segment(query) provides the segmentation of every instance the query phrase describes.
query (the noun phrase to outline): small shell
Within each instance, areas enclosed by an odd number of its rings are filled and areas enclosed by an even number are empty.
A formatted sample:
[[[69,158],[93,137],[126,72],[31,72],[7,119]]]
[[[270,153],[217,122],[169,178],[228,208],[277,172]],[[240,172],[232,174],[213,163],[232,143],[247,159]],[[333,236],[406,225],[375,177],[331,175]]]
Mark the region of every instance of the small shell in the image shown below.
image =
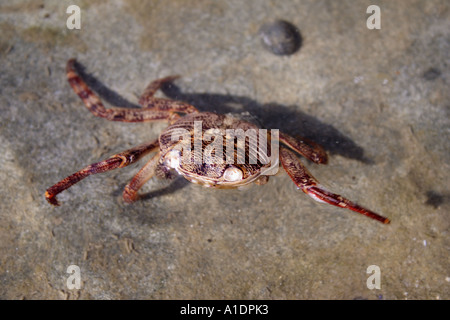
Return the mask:
[[[181,157],[180,152],[177,150],[172,150],[168,152],[165,157],[165,165],[170,168],[177,169],[178,169],[180,165]]]
[[[243,174],[241,170],[235,167],[230,167],[226,169],[223,175],[223,178],[227,181],[233,182],[236,181],[242,180],[243,176]]]
[[[259,32],[261,37],[262,44],[265,48],[270,51],[276,55],[290,55],[298,51],[301,46],[302,42],[302,38],[300,33],[297,27],[290,23],[286,21],[281,20],[277,20],[277,21],[270,23],[265,24],[261,27]]]

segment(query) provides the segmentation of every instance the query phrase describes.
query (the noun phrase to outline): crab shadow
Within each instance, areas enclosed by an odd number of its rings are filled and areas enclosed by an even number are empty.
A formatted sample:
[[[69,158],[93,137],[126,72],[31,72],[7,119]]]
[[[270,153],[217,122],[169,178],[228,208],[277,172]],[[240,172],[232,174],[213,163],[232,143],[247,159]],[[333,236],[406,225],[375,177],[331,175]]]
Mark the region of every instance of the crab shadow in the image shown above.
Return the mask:
[[[139,200],[148,200],[154,198],[158,198],[167,195],[172,194],[190,184],[189,180],[184,179],[172,178],[167,186],[162,187],[162,188],[145,193],[139,194]],[[123,183],[117,189],[112,192],[112,196],[116,197],[121,195],[126,185],[127,184]]]
[[[275,102],[266,104],[261,104],[254,100],[246,97],[227,94],[193,93],[183,93],[179,87],[172,83],[168,83],[160,89],[169,99],[184,101],[194,106],[201,112],[233,113],[248,111],[257,121],[262,127],[270,129],[278,129],[292,136],[301,136],[309,139],[323,146],[328,153],[338,155],[368,164],[373,164],[373,161],[368,158],[364,155],[364,150],[348,137],[343,134],[333,126],[323,122],[314,117],[303,112],[298,106],[292,105],[291,106],[280,104]],[[129,108],[139,108],[140,106],[129,101],[107,87],[101,82],[85,71],[84,66],[77,62],[75,67],[80,76],[87,84],[91,88],[105,101],[114,106]]]
[[[227,94],[197,93],[184,93],[179,87],[172,83],[168,83],[160,89],[169,99],[184,101],[194,106],[201,112],[234,113],[249,112],[263,128],[278,129],[292,136],[299,136],[307,138],[320,144],[331,155],[338,155],[367,164],[373,164],[373,161],[364,155],[364,150],[348,137],[343,134],[333,126],[301,111],[299,107],[294,105],[286,105],[275,103],[261,104],[254,100],[247,97]],[[107,87],[94,77],[86,72],[83,65],[76,63],[75,68],[87,85],[92,89],[105,101],[114,106],[129,108],[140,108],[138,104],[132,103]],[[183,179],[177,179],[167,187],[141,195],[141,199],[148,199],[177,191],[185,187],[189,183]]]
[[[122,107],[127,108],[140,108],[140,106],[129,101],[121,96],[116,92],[112,90],[106,86],[100,81],[90,74],[86,72],[85,66],[76,61],[74,67],[79,75],[85,82],[89,88],[96,92],[101,99],[106,102],[114,106]]]
[[[210,111],[208,112],[224,113],[249,112],[263,128],[272,129],[278,129],[292,136],[299,136],[307,138],[323,146],[328,153],[335,154],[369,164],[374,162],[364,155],[364,150],[348,137],[343,134],[331,125],[323,122],[301,111],[298,106],[288,106],[276,103],[261,104],[254,100],[246,97],[230,95],[216,94],[189,94],[183,93],[175,84],[167,84],[162,88],[162,92],[171,99],[184,101],[194,106],[201,112]]]

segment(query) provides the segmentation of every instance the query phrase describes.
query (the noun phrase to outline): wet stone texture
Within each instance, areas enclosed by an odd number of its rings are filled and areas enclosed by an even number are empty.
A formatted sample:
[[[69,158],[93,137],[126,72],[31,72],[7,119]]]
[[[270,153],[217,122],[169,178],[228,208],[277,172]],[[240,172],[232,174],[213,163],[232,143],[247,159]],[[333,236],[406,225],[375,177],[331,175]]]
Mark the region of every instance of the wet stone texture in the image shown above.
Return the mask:
[[[0,299],[9,299],[347,299],[449,299],[449,223],[450,193],[449,113],[450,15],[449,1],[376,1],[381,10],[381,30],[369,30],[366,26],[368,1],[151,1],[54,1],[10,1],[0,4],[0,147]],[[62,206],[53,208],[44,199],[45,190],[61,179],[91,163],[159,136],[165,123],[132,124],[106,121],[90,114],[65,79],[65,62],[74,56],[84,66],[87,79],[109,105],[134,106],[148,81],[175,73],[183,76],[164,91],[165,96],[194,104],[200,111],[250,112],[268,128],[277,128],[293,135],[303,135],[323,145],[331,155],[327,167],[304,161],[311,172],[327,187],[393,220],[386,226],[352,212],[315,202],[298,190],[282,170],[265,185],[243,190],[209,190],[178,180],[171,182],[152,179],[143,187],[143,200],[128,206],[120,199],[123,187],[146,160],[124,169],[89,177],[60,195]],[[280,19],[298,26],[303,40],[300,50],[289,56],[276,56],[262,47],[259,32],[262,25]],[[77,3],[81,9],[81,30],[66,29],[67,7]],[[381,272],[381,289],[367,288],[367,268],[375,264]],[[67,287],[68,266],[80,266],[81,289]]]

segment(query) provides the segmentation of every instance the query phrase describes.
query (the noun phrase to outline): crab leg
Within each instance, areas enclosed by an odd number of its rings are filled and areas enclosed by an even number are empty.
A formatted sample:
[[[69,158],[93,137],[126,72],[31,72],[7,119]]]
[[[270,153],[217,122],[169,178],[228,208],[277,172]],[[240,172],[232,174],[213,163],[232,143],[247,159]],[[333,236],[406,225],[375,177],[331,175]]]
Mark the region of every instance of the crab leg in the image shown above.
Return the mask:
[[[86,106],[95,116],[104,118],[111,121],[134,122],[142,122],[160,120],[170,120],[179,116],[173,112],[192,112],[192,108],[196,109],[183,102],[172,101],[165,99],[153,98],[152,96],[159,87],[164,83],[174,79],[174,77],[169,77],[156,81],[154,85],[150,85],[151,88],[147,90],[141,98],[145,101],[145,108],[125,108],[115,107],[107,109],[99,98],[87,85],[81,77],[77,74],[75,66],[76,60],[71,58],[67,63],[66,69],[68,82],[83,101]]]
[[[160,157],[160,153],[159,152],[149,160],[125,187],[123,193],[123,198],[125,202],[130,203],[134,202],[138,197],[138,191],[148,180],[154,176],[157,165]]]
[[[280,150],[280,159],[283,166],[286,171],[295,184],[316,201],[323,202],[339,207],[349,209],[386,224],[390,223],[389,219],[365,208],[337,194],[335,194],[323,188],[318,182],[307,170],[293,152],[283,147]]]
[[[56,198],[56,195],[65,190],[90,175],[100,173],[127,166],[137,161],[147,154],[159,147],[159,142],[156,140],[149,143],[141,145],[112,156],[105,160],[92,164],[62,180],[45,191],[45,196],[48,202],[53,205],[58,206],[59,204]]]
[[[280,141],[291,149],[297,152],[312,161],[319,164],[326,164],[328,160],[327,154],[321,146],[314,142],[310,140],[305,138],[301,138],[301,140],[292,137],[284,133],[279,132],[279,137]]]
[[[198,112],[198,110],[193,106],[185,102],[167,99],[161,98],[157,98],[153,97],[157,90],[162,87],[166,83],[172,82],[172,81],[180,77],[178,76],[169,76],[164,78],[152,81],[147,87],[141,97],[140,96],[139,104],[144,108],[152,109],[160,111],[176,112],[185,113],[189,113]]]
[[[161,87],[167,83],[169,83],[181,77],[178,75],[173,75],[175,76],[170,76],[156,80],[150,82],[142,94],[140,98],[139,103],[141,106],[144,106],[147,100],[151,99],[154,95]]]

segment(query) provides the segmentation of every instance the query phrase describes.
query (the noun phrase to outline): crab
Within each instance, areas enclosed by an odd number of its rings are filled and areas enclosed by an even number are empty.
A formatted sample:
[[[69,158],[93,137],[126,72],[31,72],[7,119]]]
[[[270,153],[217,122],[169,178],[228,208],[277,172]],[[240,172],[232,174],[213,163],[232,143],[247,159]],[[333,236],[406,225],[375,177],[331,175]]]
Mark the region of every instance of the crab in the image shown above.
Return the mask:
[[[68,82],[90,112],[97,116],[111,121],[134,122],[168,121],[169,126],[160,134],[159,138],[116,154],[102,161],[89,165],[62,180],[46,190],[45,198],[51,205],[58,206],[57,195],[88,176],[124,167],[136,162],[148,154],[155,153],[125,187],[123,193],[123,200],[127,203],[132,203],[139,198],[138,190],[152,177],[171,178],[177,174],[194,183],[213,188],[238,188],[251,184],[265,184],[269,178],[267,173],[270,169],[281,165],[298,188],[315,200],[354,211],[385,224],[391,223],[389,219],[361,206],[350,200],[332,192],[320,185],[301,162],[298,154],[317,164],[327,164],[327,154],[321,146],[305,138],[295,138],[282,132],[275,134],[267,133],[265,138],[268,144],[276,142],[279,147],[276,154],[270,154],[270,161],[262,161],[258,151],[258,160],[251,163],[239,161],[235,151],[231,155],[231,161],[207,161],[216,156],[216,160],[224,160],[224,156],[217,150],[210,152],[209,157],[198,158],[199,152],[205,153],[210,143],[200,140],[200,150],[195,150],[194,136],[196,124],[201,123],[201,137],[212,130],[223,133],[230,129],[255,130],[260,129],[256,124],[230,114],[220,114],[209,112],[200,112],[193,106],[185,102],[154,97],[155,93],[164,85],[173,81],[180,76],[171,76],[153,81],[145,89],[139,100],[140,108],[122,108],[116,107],[106,108],[100,99],[78,74],[75,59],[69,59],[66,69]],[[246,157],[254,151],[246,140],[244,150]],[[189,136],[182,140],[173,139],[181,133]],[[190,152],[192,144],[194,144],[194,152]],[[230,137],[225,135],[222,142]]]

